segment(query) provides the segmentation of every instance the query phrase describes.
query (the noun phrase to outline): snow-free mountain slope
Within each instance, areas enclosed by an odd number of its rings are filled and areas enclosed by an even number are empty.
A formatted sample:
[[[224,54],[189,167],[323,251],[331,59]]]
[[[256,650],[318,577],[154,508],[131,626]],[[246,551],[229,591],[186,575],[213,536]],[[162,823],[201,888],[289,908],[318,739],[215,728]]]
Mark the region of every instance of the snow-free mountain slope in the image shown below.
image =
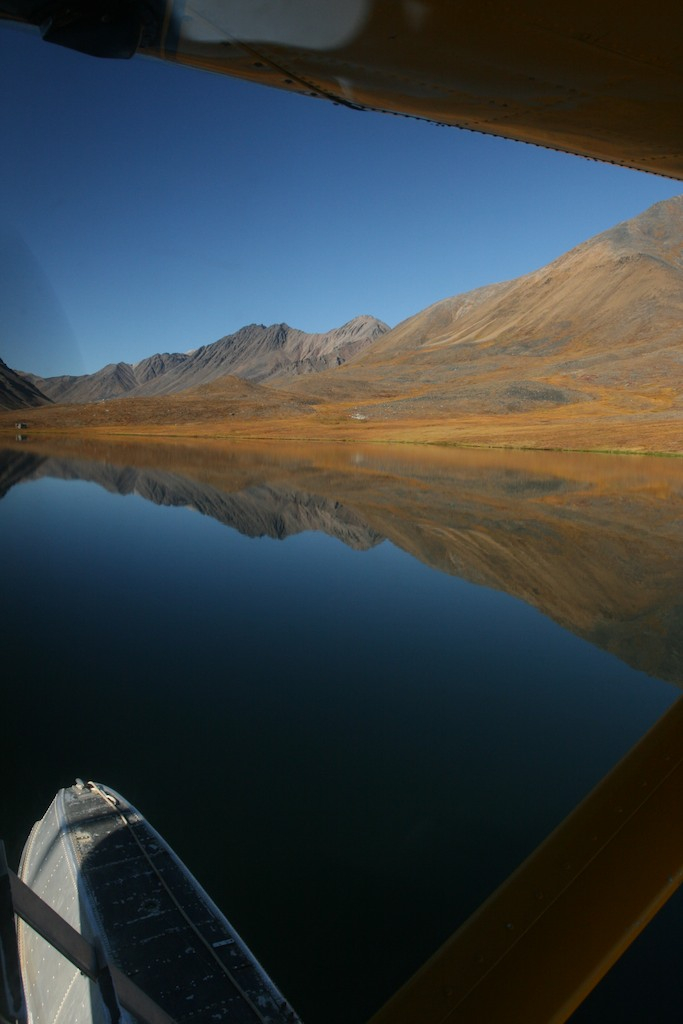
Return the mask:
[[[402,417],[410,412],[402,400],[419,401],[424,413],[446,401],[454,408],[493,412],[598,399],[604,389],[620,389],[627,408],[629,390],[659,395],[683,379],[683,196],[658,204],[638,217],[592,239],[533,273],[438,302],[392,329],[366,352],[333,374],[324,374],[310,384],[321,397],[336,400],[380,396],[400,401],[392,413]]]
[[[11,410],[17,410],[49,404],[49,398],[32,382],[9,367],[0,358],[0,409]]]
[[[316,372],[342,363],[365,349],[390,328],[372,316],[360,316],[340,327],[325,333],[309,334],[281,323],[268,327],[252,324],[209,345],[204,345],[188,353],[154,354],[134,364],[123,363],[111,364],[94,373],[80,376],[43,378],[27,375],[29,379],[56,402],[85,403],[127,395],[165,395],[207,383],[225,375],[237,376],[257,383]]]

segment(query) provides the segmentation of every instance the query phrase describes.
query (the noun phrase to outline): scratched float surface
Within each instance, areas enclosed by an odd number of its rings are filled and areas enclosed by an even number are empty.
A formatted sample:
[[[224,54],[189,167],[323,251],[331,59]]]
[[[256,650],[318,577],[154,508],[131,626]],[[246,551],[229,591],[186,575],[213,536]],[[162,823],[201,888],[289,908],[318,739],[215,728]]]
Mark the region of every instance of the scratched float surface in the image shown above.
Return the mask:
[[[107,959],[129,976],[177,1022],[219,1021],[237,1024],[300,1024],[299,1019],[243,942],[181,862],[137,810],[116,793],[103,786],[79,783],[59,792],[43,818],[36,824],[26,845],[20,870],[22,879],[94,944],[100,943]],[[109,1018],[99,990],[25,925],[21,927],[20,952],[29,1009],[34,1024],[46,1024],[70,1006],[66,1019],[97,1022]],[[132,1019],[123,1011],[122,1021]]]

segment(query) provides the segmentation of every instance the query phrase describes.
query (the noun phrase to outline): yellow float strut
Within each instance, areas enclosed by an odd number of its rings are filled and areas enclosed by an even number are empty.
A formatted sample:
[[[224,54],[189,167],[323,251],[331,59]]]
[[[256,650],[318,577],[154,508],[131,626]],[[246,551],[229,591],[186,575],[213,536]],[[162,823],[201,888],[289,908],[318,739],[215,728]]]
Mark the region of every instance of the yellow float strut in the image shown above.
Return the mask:
[[[369,1022],[375,1024],[555,1024],[565,1021],[683,881],[683,701],[682,697],[585,799]]]

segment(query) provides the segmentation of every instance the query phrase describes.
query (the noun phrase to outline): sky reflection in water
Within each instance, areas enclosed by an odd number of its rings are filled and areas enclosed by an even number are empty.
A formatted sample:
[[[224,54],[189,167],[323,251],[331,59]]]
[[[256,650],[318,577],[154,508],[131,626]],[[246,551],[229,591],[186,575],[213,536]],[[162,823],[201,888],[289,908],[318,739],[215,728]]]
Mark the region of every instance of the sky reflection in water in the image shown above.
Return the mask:
[[[681,693],[677,687],[652,678],[576,635],[518,598],[434,569],[381,536],[414,536],[397,494],[415,489],[415,468],[393,477],[392,517],[379,517],[380,477],[366,481],[367,499],[375,517],[366,536],[358,503],[330,484],[319,515],[338,517],[360,551],[318,531],[254,539],[188,507],[157,506],[135,494],[113,494],[84,481],[39,476],[12,488],[0,503],[4,566],[1,592],[11,730],[5,830],[13,857],[57,788],[80,776],[102,780],[123,792],[167,838],[244,935],[307,1022],[362,1021],[544,837]],[[221,493],[257,495],[263,516],[265,472],[240,466],[240,484]],[[289,478],[285,504],[298,492],[310,521],[317,480],[298,466],[300,492]],[[535,469],[524,486],[535,502],[545,501],[542,478]],[[522,554],[533,531],[527,524],[510,550]],[[272,531],[288,533],[287,513],[275,509]],[[480,521],[492,524],[492,504],[484,486]],[[444,523],[420,524],[423,537],[443,533]],[[465,483],[454,474],[452,504],[461,501]],[[438,476],[441,489],[450,474],[443,466],[420,477]],[[515,530],[503,506],[500,514],[509,538]],[[264,527],[247,501],[255,532]],[[452,515],[462,527],[462,507]]]

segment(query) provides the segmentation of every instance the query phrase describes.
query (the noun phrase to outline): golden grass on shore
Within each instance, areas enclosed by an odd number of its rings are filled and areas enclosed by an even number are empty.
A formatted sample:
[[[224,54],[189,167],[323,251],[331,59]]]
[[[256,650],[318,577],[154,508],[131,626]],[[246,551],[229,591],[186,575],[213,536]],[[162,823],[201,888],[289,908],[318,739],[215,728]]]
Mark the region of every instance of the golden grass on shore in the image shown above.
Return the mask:
[[[585,403],[527,412],[447,414],[399,419],[373,409],[373,404],[365,402],[360,413],[351,402],[313,404],[263,389],[248,396],[217,397],[215,389],[152,398],[120,398],[89,405],[52,405],[27,410],[0,412],[0,436],[15,437],[17,421],[26,423],[25,434],[32,436],[62,436],[86,438],[133,437],[155,439],[166,437],[205,439],[212,438],[345,441],[620,452],[683,454],[683,423],[670,407],[626,413],[607,404]]]

